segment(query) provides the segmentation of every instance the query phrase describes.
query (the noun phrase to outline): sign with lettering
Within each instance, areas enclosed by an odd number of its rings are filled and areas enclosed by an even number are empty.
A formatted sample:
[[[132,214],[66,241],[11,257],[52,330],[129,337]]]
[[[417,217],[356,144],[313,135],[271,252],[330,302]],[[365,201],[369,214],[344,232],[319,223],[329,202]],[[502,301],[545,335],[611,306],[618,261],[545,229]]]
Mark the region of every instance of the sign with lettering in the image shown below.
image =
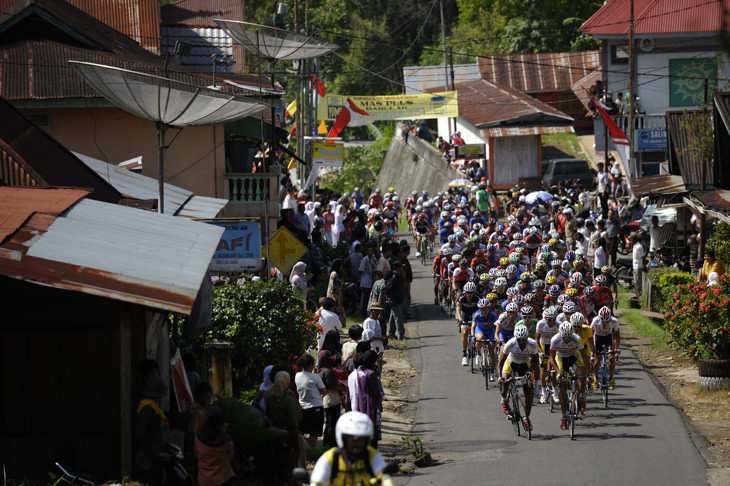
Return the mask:
[[[636,131],[637,135],[637,145],[636,149],[639,151],[656,150],[665,150],[667,147],[667,135],[665,129],[641,129]]]
[[[204,222],[223,227],[224,231],[211,261],[211,270],[218,271],[229,271],[252,272],[261,268],[261,243],[259,222],[252,220],[209,220]]]
[[[374,96],[326,95],[319,103],[317,109],[317,120],[335,120],[348,98],[359,108],[371,115],[368,119],[373,121],[411,119],[430,119],[442,117],[457,118],[459,113],[456,91],[425,94]]]
[[[344,144],[338,143],[314,142],[313,145],[313,163],[328,167],[342,167],[343,163]]]
[[[264,256],[267,256],[267,245],[268,247],[268,258],[273,265],[285,275],[309,249],[285,227],[281,227],[277,231],[270,239],[269,244],[262,247],[261,252]]]
[[[470,144],[458,145],[454,146],[456,159],[481,159],[486,158],[486,145],[482,143],[480,144]]]

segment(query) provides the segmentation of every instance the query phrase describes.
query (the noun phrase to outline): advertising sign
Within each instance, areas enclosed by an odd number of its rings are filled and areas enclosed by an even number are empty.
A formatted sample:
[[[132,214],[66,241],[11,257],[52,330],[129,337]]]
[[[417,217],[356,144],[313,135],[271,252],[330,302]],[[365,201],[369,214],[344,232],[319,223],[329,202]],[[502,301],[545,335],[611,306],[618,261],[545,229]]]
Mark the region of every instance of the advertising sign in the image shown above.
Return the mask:
[[[429,119],[441,117],[449,117],[454,118],[458,116],[457,91],[428,94],[397,95],[379,96],[327,95],[320,100],[317,109],[317,120],[335,120],[348,98],[359,108],[371,115],[373,121],[409,119]]]
[[[667,135],[665,129],[640,129],[636,131],[637,135],[637,145],[636,149],[639,151],[656,150],[665,150],[667,147]]]
[[[343,163],[344,144],[340,143],[313,142],[313,163],[329,167],[342,167]]]
[[[210,220],[205,222],[225,228],[211,262],[211,270],[218,271],[244,271],[248,272],[255,271],[261,268],[261,243],[259,222],[252,220]]]
[[[457,145],[454,147],[455,151],[455,159],[482,159],[486,158],[486,145],[482,143],[483,144],[473,144]]]

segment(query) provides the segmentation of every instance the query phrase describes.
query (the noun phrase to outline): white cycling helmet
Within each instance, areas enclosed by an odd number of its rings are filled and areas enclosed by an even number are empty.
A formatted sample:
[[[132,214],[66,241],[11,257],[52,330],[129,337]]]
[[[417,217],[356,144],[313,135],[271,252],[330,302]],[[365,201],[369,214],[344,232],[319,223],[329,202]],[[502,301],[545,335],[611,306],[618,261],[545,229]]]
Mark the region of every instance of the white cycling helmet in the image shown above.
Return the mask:
[[[458,262],[460,261],[462,257],[461,254],[456,254],[452,255],[452,261],[454,262]]]
[[[576,307],[575,303],[571,301],[568,301],[563,304],[563,313],[572,313],[576,312]]]
[[[351,411],[344,414],[338,419],[335,430],[336,440],[337,444],[341,449],[345,449],[345,443],[347,438],[367,438],[369,443],[372,439],[374,432],[374,427],[371,419],[364,413],[355,411]]]
[[[572,274],[570,278],[571,283],[575,284],[579,284],[582,280],[583,279],[583,275],[579,272],[576,272]]]
[[[514,329],[514,337],[517,339],[526,339],[528,336],[528,331],[527,327],[523,324],[519,324],[521,325],[517,325]]]
[[[473,282],[469,281],[464,286],[463,290],[467,293],[472,293],[476,291],[476,286]]]
[[[517,312],[518,310],[518,304],[514,303],[508,303],[505,309],[507,313],[508,312]]]
[[[585,320],[584,314],[578,313],[577,312],[571,316],[570,319],[571,324],[575,327],[578,327],[584,324]]]
[[[565,321],[559,325],[559,332],[562,337],[569,337],[573,335],[573,325],[569,322]]]
[[[556,306],[551,306],[544,310],[543,317],[546,319],[556,319],[558,314],[558,307]]]
[[[496,287],[502,287],[507,285],[507,280],[503,277],[499,277],[495,280],[494,285]]]

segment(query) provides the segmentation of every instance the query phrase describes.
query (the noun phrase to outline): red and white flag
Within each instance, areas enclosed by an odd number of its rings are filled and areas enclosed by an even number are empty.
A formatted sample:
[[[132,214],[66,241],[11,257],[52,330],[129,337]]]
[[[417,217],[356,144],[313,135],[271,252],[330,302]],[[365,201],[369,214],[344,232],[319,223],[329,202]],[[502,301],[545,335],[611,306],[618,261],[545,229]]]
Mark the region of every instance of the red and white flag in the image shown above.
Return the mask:
[[[358,107],[348,98],[346,102],[335,121],[327,136],[329,138],[333,138],[337,137],[343,128],[347,126],[362,126],[367,124],[370,120],[362,118],[372,116]]]
[[[590,94],[590,92],[583,87],[584,90],[595,107],[602,117],[609,131],[609,133],[617,149],[623,168],[623,172],[626,176],[627,185],[630,190],[630,176],[631,172],[629,172],[630,154],[628,138],[625,132],[619,127],[611,116],[606,113],[604,105],[598,102],[595,97]]]
[[[311,79],[313,88],[321,98],[325,96],[325,85],[324,85],[319,77],[315,75]]]

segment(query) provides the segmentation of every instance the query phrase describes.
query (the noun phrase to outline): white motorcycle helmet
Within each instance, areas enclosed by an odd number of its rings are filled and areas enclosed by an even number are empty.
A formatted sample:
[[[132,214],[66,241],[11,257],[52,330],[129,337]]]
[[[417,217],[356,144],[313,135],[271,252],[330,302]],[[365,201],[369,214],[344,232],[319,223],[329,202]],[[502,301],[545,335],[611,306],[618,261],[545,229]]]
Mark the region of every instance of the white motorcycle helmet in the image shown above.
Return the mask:
[[[364,413],[355,411],[351,411],[342,415],[337,422],[335,430],[336,440],[338,447],[344,449],[348,438],[367,438],[369,446],[374,433],[374,426],[371,419]]]

